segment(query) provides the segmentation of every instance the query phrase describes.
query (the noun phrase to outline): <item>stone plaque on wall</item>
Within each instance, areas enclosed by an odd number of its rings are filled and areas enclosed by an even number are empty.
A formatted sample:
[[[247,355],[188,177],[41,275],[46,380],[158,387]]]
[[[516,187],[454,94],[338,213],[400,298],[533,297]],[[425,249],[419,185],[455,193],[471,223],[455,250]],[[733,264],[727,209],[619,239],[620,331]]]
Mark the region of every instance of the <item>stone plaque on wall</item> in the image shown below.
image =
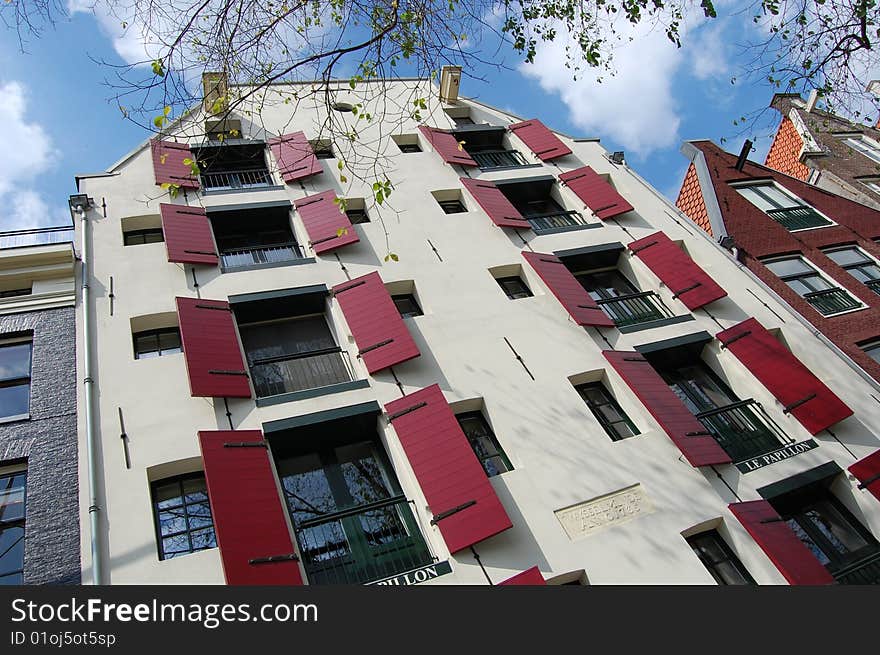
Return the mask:
[[[653,506],[649,498],[638,483],[629,487],[555,511],[556,516],[571,541],[584,538],[608,527],[624,523],[641,515],[653,512]]]

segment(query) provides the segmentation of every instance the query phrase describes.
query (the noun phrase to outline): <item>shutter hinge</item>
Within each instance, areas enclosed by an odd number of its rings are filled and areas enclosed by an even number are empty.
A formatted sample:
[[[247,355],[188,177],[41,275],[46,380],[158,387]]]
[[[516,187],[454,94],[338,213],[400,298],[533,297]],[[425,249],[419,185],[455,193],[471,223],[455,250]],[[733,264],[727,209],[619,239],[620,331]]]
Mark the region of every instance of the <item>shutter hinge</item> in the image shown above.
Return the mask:
[[[598,310],[601,308],[598,306],[591,306],[581,305],[577,305],[577,308],[589,309],[594,310]]]
[[[327,242],[340,237],[339,236],[335,234],[330,236],[319,239],[315,241],[310,241],[309,244],[313,246],[319,244]]]
[[[558,258],[554,259],[549,259],[545,258],[541,257],[543,258],[539,258],[539,261],[550,263],[563,264],[563,262],[559,259]]]
[[[785,520],[780,517],[776,518],[763,519],[758,522],[762,524],[773,523],[784,522]]]
[[[268,448],[267,442],[265,441],[243,442],[225,442],[223,445],[224,448],[244,448],[251,447]]]
[[[625,357],[624,356],[623,361],[638,362],[646,362],[648,361],[644,358],[636,357]]]
[[[298,203],[295,205],[296,209],[301,209],[301,208],[317,202],[325,200],[325,196],[322,196],[317,198],[310,200],[306,202]]]
[[[685,433],[685,436],[690,437],[707,436],[711,436],[713,435],[709,432],[704,430],[705,431],[699,431],[689,432]]]
[[[508,126],[509,131],[510,130],[515,131],[522,128],[527,127],[532,125],[532,121],[528,121],[515,126]]]
[[[630,247],[631,254],[636,254],[641,251],[654,245],[658,244],[659,242],[655,240],[643,245],[639,246],[635,248]]]
[[[809,401],[817,397],[817,393],[813,393],[800,400],[785,406],[783,410],[783,414],[787,414]]]
[[[389,415],[388,418],[389,422],[390,422],[402,416],[417,410],[423,407],[427,406],[427,402],[423,401],[403,410],[394,413]]]
[[[252,558],[247,561],[251,565],[255,565],[288,561],[299,561],[299,557],[294,553],[278,555],[264,557]]]
[[[341,293],[357,287],[366,284],[366,280],[362,280],[355,283],[345,287],[337,289],[331,290],[330,295],[335,296]]]
[[[195,307],[196,308],[213,310],[226,311],[230,312],[233,310],[229,306],[223,307],[210,305],[206,305],[196,304]]]
[[[697,282],[693,284],[680,290],[673,293],[672,298],[675,299],[688,292],[695,289],[700,286],[701,286],[702,282]]]
[[[865,489],[872,484],[876,482],[880,481],[880,473],[878,473],[873,476],[866,479],[860,482],[857,486],[858,489]]]
[[[477,500],[470,500],[455,507],[437,514],[431,519],[430,524],[435,525],[440,521],[446,518],[477,504]]]
[[[617,206],[616,202],[597,208],[591,208],[592,211],[597,214],[600,212]]]
[[[568,186],[570,182],[581,178],[587,176],[585,175],[587,174],[583,173],[578,175],[570,177],[564,179],[560,178],[563,183],[567,186]]]
[[[217,256],[217,253],[210,251],[187,250],[186,250],[182,251],[187,254],[193,254],[206,255]]]
[[[724,349],[734,342],[751,334],[751,330],[747,330],[739,334],[726,341],[721,341],[721,348]]]
[[[220,375],[241,376],[248,377],[248,373],[246,371],[228,370],[209,370],[208,373],[211,374]]]
[[[395,340],[391,338],[377,343],[360,350],[359,349],[358,355],[359,357],[367,353],[389,344]]]
[[[556,147],[552,147],[544,150],[538,151],[535,152],[536,155],[546,154],[547,153],[552,152],[557,149]]]
[[[193,215],[200,216],[206,216],[206,212],[204,210],[200,211],[194,211],[190,209],[180,209],[175,212],[181,214]]]

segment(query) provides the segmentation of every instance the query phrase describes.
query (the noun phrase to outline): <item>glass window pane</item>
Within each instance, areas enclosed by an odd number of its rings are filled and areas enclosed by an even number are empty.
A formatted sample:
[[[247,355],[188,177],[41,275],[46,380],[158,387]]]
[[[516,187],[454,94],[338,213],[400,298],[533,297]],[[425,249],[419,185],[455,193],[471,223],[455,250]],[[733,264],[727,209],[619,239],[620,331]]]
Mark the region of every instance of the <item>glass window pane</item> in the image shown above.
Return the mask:
[[[855,268],[849,269],[850,274],[860,281],[863,282],[880,279],[880,267],[873,264],[865,264]]]
[[[312,519],[336,510],[337,506],[324,470],[317,453],[283,460],[278,463],[278,471],[294,523]]]
[[[22,384],[15,386],[0,388],[0,417],[7,417],[27,415],[29,410],[29,398],[30,384]]]
[[[338,521],[333,521],[310,528],[296,530],[301,552],[306,563],[322,562],[345,556],[351,552],[342,524]]]
[[[607,404],[597,408],[606,419],[610,422],[615,422],[623,419],[621,413],[613,405]]]
[[[490,477],[509,471],[503,459],[499,456],[495,456],[483,461],[484,469],[489,477]]]
[[[176,556],[186,554],[190,552],[190,545],[188,535],[185,533],[177,536],[162,538],[162,552],[165,559],[170,559]]]
[[[24,539],[25,531],[24,526],[19,525],[0,528],[0,576],[6,576],[11,574],[20,573],[23,567],[24,555]],[[3,584],[15,584],[7,581]]]
[[[26,343],[0,347],[0,380],[9,380],[21,378],[26,378],[30,376],[31,344]]]
[[[187,526],[185,516],[185,509],[182,507],[172,509],[159,512],[159,527],[160,533],[164,536],[184,532],[187,530]]]
[[[795,519],[788,519],[786,522],[800,540],[813,554],[823,565],[827,565],[830,561],[829,557],[824,552],[817,544],[804,530]]]
[[[613,431],[617,437],[621,438],[625,438],[639,434],[633,430],[628,423],[624,422],[617,422],[610,426]]]
[[[856,551],[868,545],[867,541],[860,535],[850,521],[846,519],[842,513],[828,501],[820,501],[804,514],[820,530],[823,535],[839,553],[844,554]]]
[[[0,521],[5,522],[19,520],[25,517],[25,487],[26,473],[21,473],[0,478]]]
[[[778,208],[778,207],[756,191],[754,188],[748,187],[741,187],[736,189],[740,194],[761,210],[765,211]]]
[[[206,501],[187,505],[186,509],[188,520],[188,526],[190,530],[212,526],[213,525],[209,502]]]
[[[191,534],[191,538],[193,546],[193,550],[201,550],[216,547],[217,545],[214,529],[212,527],[206,529],[193,531]]]
[[[477,437],[470,439],[470,443],[475,453],[480,460],[499,454],[492,440],[490,437],[485,436],[483,437]]]
[[[163,354],[170,354],[174,352],[181,352],[181,344],[179,331],[175,331],[171,332],[163,332],[158,335],[158,341],[159,347]]]
[[[847,248],[849,249],[837,250],[824,253],[833,261],[843,266],[850,264],[854,264],[865,261],[866,257],[855,248]]]
[[[751,583],[745,578],[739,568],[729,561],[723,561],[715,565],[714,569],[723,584],[730,585],[746,585]]]
[[[765,266],[775,274],[781,277],[814,272],[814,269],[799,258],[793,258],[791,259],[779,260],[765,263]]]
[[[875,361],[880,362],[880,343],[872,344],[864,347],[865,353]]]
[[[191,503],[201,501],[205,501],[208,499],[206,483],[205,479],[201,477],[196,478],[186,479],[182,482],[183,491],[187,503]]]
[[[369,444],[358,444],[357,450],[351,446],[337,449],[337,455],[344,480],[354,503],[357,505],[369,503],[389,498],[391,494],[384,478],[380,464],[372,454]]]
[[[764,185],[760,187],[760,192],[764,194],[771,202],[776,204],[778,207],[783,208],[793,207],[802,204],[800,201],[792,198],[782,191],[773,185]]]
[[[181,494],[180,484],[177,482],[167,484],[154,487],[154,499],[159,509],[165,509],[182,505],[183,501]]]

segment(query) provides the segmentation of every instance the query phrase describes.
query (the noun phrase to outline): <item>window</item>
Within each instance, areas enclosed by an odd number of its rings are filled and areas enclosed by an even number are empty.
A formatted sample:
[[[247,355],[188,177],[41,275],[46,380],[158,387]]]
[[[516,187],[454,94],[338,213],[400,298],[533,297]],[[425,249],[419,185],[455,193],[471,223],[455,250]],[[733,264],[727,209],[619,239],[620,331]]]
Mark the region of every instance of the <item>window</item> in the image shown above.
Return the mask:
[[[687,541],[697,556],[719,585],[742,585],[755,584],[754,580],[721,536],[716,530],[710,530],[688,537]]]
[[[876,162],[880,163],[880,144],[873,140],[863,135],[845,137],[844,141],[849,147],[861,153]]]
[[[23,583],[26,502],[26,470],[0,474],[0,585],[19,585]]]
[[[236,269],[258,268],[283,265],[304,258],[292,228],[289,206],[256,209],[235,211],[217,211],[208,213],[212,229],[219,252],[222,270],[229,271]]]
[[[29,403],[31,375],[32,343],[19,341],[0,344],[0,419],[27,418],[29,411]]]
[[[327,139],[321,139],[315,140],[309,142],[317,159],[328,159],[335,158],[331,140]]]
[[[453,116],[452,118],[456,126],[471,125],[475,124],[473,120],[470,116]]]
[[[797,256],[778,260],[765,261],[764,265],[781,279],[793,290],[822,314],[827,316],[861,307],[861,303],[846,291],[827,279],[801,257]]]
[[[464,213],[466,210],[461,201],[462,200],[454,199],[456,200],[439,201],[440,206],[446,214]]]
[[[133,334],[135,359],[144,359],[182,352],[179,328],[175,327],[140,332]]]
[[[151,229],[133,230],[124,233],[124,246],[140,245],[163,242],[164,238],[163,232],[161,228],[149,228]]]
[[[789,195],[776,185],[772,183],[767,183],[736,187],[737,191],[754,205],[763,211],[788,230],[792,231],[827,226],[834,223],[820,214],[814,209],[799,199]]]
[[[458,421],[473,450],[489,478],[514,469],[480,410],[456,415]]]
[[[154,514],[157,531],[159,559],[164,560],[217,546],[204,473],[194,473],[152,483],[152,493]]]
[[[876,362],[880,365],[880,339],[876,339],[872,341],[863,343],[859,345],[864,352]]]
[[[0,290],[0,298],[20,297],[21,296],[29,295],[32,293],[32,289],[30,287],[28,288],[11,289],[5,290]]]
[[[505,292],[508,298],[512,300],[534,296],[520,276],[511,276],[509,277],[495,278],[498,283]]]
[[[266,163],[265,154],[265,145],[261,143],[243,143],[241,144],[226,144],[201,148],[194,151],[194,157],[201,168],[200,177],[204,190],[243,190],[270,187],[273,182]]]
[[[846,247],[823,251],[832,260],[846,270],[854,277],[880,295],[880,267],[875,260],[855,245]]]
[[[624,276],[616,268],[574,273],[575,277],[589,294],[618,327],[640,324],[672,317],[671,313],[656,293],[652,291],[641,292]]]
[[[402,318],[409,318],[423,315],[423,313],[413,294],[399,294],[397,295],[392,295],[392,300],[400,313]]]
[[[406,134],[402,135],[393,135],[392,139],[402,153],[414,153],[423,152],[419,144],[417,135],[413,134]]]
[[[346,209],[345,213],[352,225],[369,222],[370,220],[365,208],[361,207],[362,208],[350,208]]]
[[[576,389],[585,401],[592,412],[612,440],[616,441],[639,434],[638,430],[622,410],[615,400],[600,381],[577,386]]]
[[[431,191],[432,195],[446,214],[462,213],[468,211],[462,199],[461,191],[458,189],[450,189],[448,190],[443,190]]]
[[[576,210],[566,210],[560,203],[561,198],[557,196],[556,180],[551,177],[543,176],[539,178],[525,179],[497,184],[498,188],[529,224],[536,234],[577,229],[581,226],[587,226],[588,222]]]

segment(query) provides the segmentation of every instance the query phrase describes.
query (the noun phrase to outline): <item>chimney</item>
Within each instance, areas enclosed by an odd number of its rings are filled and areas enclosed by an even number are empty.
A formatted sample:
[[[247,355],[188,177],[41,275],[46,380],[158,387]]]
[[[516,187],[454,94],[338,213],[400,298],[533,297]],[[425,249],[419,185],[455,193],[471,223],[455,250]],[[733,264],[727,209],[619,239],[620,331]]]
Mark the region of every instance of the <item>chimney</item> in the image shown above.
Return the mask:
[[[203,101],[205,111],[213,115],[222,113],[228,107],[228,75],[224,72],[205,72],[202,76],[204,100]]]
[[[867,86],[866,91],[872,94],[876,98],[880,99],[880,80],[872,80]],[[875,129],[880,129],[880,118],[880,116],[875,124]]]
[[[810,113],[814,108],[818,98],[818,89],[813,89],[809,96],[805,108],[805,112]]]
[[[459,89],[462,68],[459,66],[446,65],[441,69],[440,96],[441,101],[448,103],[453,103],[457,101]]]
[[[753,145],[752,141],[747,139],[744,143],[734,168],[738,171],[742,172],[744,166],[751,151]]]

